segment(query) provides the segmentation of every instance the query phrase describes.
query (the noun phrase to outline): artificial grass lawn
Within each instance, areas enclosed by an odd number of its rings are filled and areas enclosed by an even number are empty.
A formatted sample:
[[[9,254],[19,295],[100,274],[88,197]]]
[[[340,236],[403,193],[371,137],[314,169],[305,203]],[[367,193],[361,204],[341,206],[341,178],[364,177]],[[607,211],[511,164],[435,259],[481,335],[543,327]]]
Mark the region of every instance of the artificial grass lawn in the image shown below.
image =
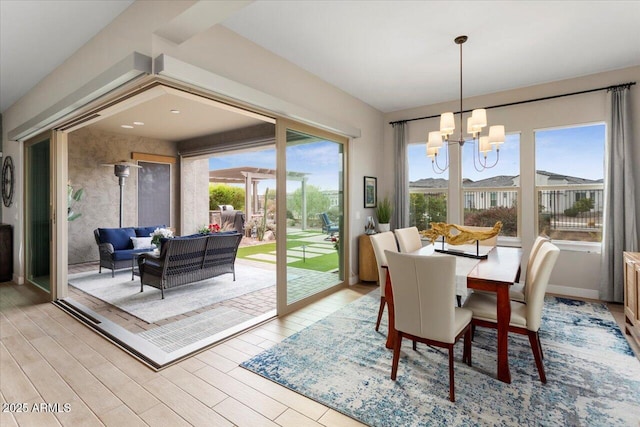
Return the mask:
[[[318,256],[313,258],[307,258],[303,261],[302,259],[288,264],[288,266],[317,271],[327,272],[338,268],[338,255],[336,250],[335,252]],[[276,242],[261,244],[239,248],[237,253],[237,257],[242,258],[246,258],[250,255],[261,254],[267,254],[276,251]],[[297,240],[296,237],[307,237],[311,234],[297,235],[287,235],[287,250],[305,245],[309,245],[309,241]],[[258,261],[275,264],[275,262],[263,260]]]

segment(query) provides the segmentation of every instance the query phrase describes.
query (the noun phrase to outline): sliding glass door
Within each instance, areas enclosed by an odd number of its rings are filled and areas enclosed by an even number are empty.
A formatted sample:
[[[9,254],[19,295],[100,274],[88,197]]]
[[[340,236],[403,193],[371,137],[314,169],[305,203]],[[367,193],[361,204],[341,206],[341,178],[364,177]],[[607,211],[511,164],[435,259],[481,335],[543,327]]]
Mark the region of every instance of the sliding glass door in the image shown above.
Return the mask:
[[[345,188],[346,164],[346,139],[314,128],[288,122],[279,129],[278,199],[279,203],[278,215],[286,215],[286,221],[279,220],[277,255],[279,268],[278,288],[279,314],[288,311],[328,292],[337,286],[343,285],[347,276],[345,269],[346,245],[347,239],[340,239],[347,235],[345,216],[346,196]]]
[[[51,210],[52,205],[51,194],[52,187],[51,182],[51,140],[47,138],[27,145],[25,149],[26,166],[25,171],[25,197],[26,211],[25,224],[26,242],[25,246],[26,256],[26,280],[51,294],[51,255],[52,233]]]
[[[51,299],[62,298],[66,293],[66,267],[66,246],[67,205],[66,194],[67,183],[66,158],[66,135],[60,132],[51,131],[25,142],[24,162],[25,240],[24,250],[25,260],[25,277],[27,282],[48,293]]]

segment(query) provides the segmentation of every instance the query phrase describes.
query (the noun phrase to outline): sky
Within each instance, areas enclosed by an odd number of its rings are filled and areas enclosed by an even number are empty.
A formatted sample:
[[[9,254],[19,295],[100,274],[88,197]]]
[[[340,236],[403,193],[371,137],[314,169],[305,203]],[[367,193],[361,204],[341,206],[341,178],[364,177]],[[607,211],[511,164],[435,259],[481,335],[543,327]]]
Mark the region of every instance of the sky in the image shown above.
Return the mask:
[[[602,179],[604,174],[604,156],[605,124],[541,130],[535,132],[535,155],[536,169],[576,177],[592,179]],[[520,133],[507,134],[506,142],[500,148],[498,163],[492,168],[477,173],[473,165],[473,154],[477,144],[467,142],[463,147],[463,178],[468,178],[476,181],[499,175],[520,175]],[[426,157],[426,143],[409,145],[409,180],[414,181],[424,178],[441,178],[448,179],[448,171],[442,174],[435,173],[431,164],[431,160]],[[497,152],[493,151],[487,155],[487,163],[491,166],[495,161]],[[446,165],[445,154],[441,154],[439,162],[440,166]]]
[[[308,185],[318,186],[320,190],[337,190],[339,183],[338,178],[340,170],[341,158],[339,151],[339,144],[328,141],[319,141],[310,143],[294,145],[287,148],[287,171],[307,173]],[[240,153],[209,158],[209,170],[232,168],[246,166],[276,169],[276,152],[275,148],[258,151]],[[275,189],[275,180],[261,180],[258,185],[258,194],[263,194],[266,188]],[[291,192],[300,187],[300,181],[287,181],[287,192]]]
[[[536,169],[576,177],[592,179],[602,179],[604,174],[603,160],[604,156],[605,124],[540,130],[535,133],[535,153]],[[318,141],[304,144],[294,145],[287,148],[288,171],[308,173],[308,183],[316,186],[323,190],[336,190],[339,183],[338,179],[341,156],[338,150],[339,144],[328,141]],[[473,166],[473,152],[476,148],[475,144],[468,142],[463,146],[463,177],[471,179],[475,181],[498,175],[520,175],[520,133],[507,134],[506,142],[500,147],[499,160],[495,167],[478,173]],[[209,161],[210,170],[247,166],[276,169],[276,155],[275,148],[258,151],[212,157]],[[409,161],[409,180],[414,181],[424,178],[448,178],[448,171],[440,175],[434,172],[431,165],[431,160],[427,158],[425,144],[413,144],[408,147]],[[275,180],[262,180],[257,187],[260,195],[268,188],[275,189]],[[300,184],[294,181],[287,181],[287,192],[294,191]],[[487,162],[491,164],[495,162],[496,151],[488,153]],[[446,159],[442,156],[440,165],[444,166]]]

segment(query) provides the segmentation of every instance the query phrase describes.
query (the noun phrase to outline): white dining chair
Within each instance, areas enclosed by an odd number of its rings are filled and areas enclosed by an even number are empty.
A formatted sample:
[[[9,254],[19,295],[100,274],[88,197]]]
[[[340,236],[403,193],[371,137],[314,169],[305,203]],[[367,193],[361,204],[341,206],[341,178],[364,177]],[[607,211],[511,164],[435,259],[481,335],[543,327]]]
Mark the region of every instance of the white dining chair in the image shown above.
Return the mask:
[[[528,336],[541,382],[546,384],[546,376],[542,362],[543,354],[538,331],[541,325],[542,311],[544,304],[544,299],[550,275],[557,260],[560,250],[552,243],[547,241],[542,243],[531,266],[530,277],[524,296],[524,303],[511,300],[511,317],[508,331]],[[473,313],[472,324],[474,328],[477,326],[493,328],[497,328],[497,296],[480,293],[474,293],[465,301],[464,308],[470,309]]]
[[[523,282],[514,283],[510,288],[509,292],[511,300],[522,302],[526,301],[525,300],[525,294],[527,283],[531,281],[530,275],[531,267],[538,253],[540,248],[544,242],[549,242],[550,238],[545,235],[539,235],[535,240],[530,253],[527,264],[527,269],[525,275],[525,281]]]
[[[386,305],[385,290],[387,271],[387,259],[385,255],[385,251],[399,252],[393,232],[389,231],[369,236],[374,250],[378,271],[378,281],[380,289],[380,305],[375,330],[378,331],[381,321],[385,305]]]
[[[420,234],[417,227],[413,226],[415,227],[410,227],[393,230],[398,243],[399,249],[401,253],[408,253],[416,251],[422,248],[422,242]]]
[[[406,338],[414,341],[414,350],[416,341],[430,345],[448,349],[449,367],[449,400],[455,403],[454,370],[454,345],[464,336],[463,360],[471,367],[471,324],[472,312],[467,309],[454,307],[451,303],[455,294],[456,260],[454,256],[442,255],[424,256],[387,251],[386,256],[393,286],[394,316],[396,333],[391,375],[391,380],[396,380],[402,340]]]

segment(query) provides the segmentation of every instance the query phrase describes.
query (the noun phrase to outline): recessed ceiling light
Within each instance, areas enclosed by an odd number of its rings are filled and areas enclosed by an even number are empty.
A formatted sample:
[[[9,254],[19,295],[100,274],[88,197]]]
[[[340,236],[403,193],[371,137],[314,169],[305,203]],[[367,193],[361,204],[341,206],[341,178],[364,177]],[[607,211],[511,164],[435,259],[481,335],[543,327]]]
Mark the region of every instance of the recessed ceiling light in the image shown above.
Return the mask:
[[[141,126],[145,124],[143,123],[145,122],[135,121],[132,123],[137,126]]]
[[[175,114],[180,114],[180,110],[173,109],[169,111],[172,113]]]
[[[131,129],[134,127],[130,125],[121,125],[122,128]]]

